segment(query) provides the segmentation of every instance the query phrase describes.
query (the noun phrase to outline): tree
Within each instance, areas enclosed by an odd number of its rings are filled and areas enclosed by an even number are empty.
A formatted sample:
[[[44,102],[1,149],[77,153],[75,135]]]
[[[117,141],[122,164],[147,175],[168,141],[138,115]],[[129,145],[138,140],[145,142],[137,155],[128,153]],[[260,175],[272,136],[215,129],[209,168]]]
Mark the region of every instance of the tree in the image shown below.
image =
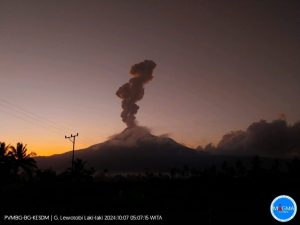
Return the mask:
[[[0,162],[5,161],[7,159],[9,150],[9,145],[7,146],[5,142],[0,142]]]
[[[278,159],[274,159],[271,166],[270,170],[271,176],[275,176],[274,177],[278,176],[280,171],[280,167],[281,165],[279,160]]]
[[[6,177],[10,174],[11,166],[11,162],[9,154],[9,150],[10,146],[8,144],[7,146],[5,142],[0,142],[0,173],[1,177]]]
[[[255,177],[260,177],[264,174],[264,170],[262,166],[262,161],[260,157],[256,155],[256,157],[255,155],[251,161],[251,169],[250,173]]]
[[[300,172],[300,159],[298,157],[294,157],[292,160],[287,163],[288,173],[291,176],[297,178],[299,178]]]
[[[222,173],[223,175],[232,177],[233,176],[235,172],[233,167],[231,167],[227,161],[224,161],[221,167],[222,171]]]
[[[237,176],[243,176],[245,175],[247,170],[246,169],[246,168],[241,160],[237,160],[235,165],[237,173]]]
[[[12,146],[10,146],[10,150],[9,154],[12,158],[13,164],[14,173],[17,174],[21,174],[19,173],[24,172],[28,174],[29,175],[31,175],[33,171],[37,168],[36,163],[36,162],[32,157],[36,155],[36,154],[32,152],[28,154],[27,153],[27,146],[22,143],[17,143],[17,145],[16,147]]]
[[[86,168],[86,162],[81,159],[79,159],[77,158],[74,162],[73,172],[72,169],[73,168],[68,168],[67,172],[64,174],[68,176],[71,175],[72,178],[78,181],[84,181],[91,180],[92,178],[92,174],[95,172],[93,168]]]

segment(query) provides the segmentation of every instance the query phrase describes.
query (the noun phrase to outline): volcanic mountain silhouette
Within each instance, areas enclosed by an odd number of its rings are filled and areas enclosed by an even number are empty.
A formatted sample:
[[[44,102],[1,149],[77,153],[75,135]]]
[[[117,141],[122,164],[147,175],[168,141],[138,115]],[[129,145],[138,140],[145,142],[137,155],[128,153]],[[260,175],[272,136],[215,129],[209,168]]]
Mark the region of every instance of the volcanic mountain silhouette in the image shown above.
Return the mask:
[[[109,171],[128,172],[136,172],[149,170],[152,171],[168,171],[172,168],[179,167],[186,165],[195,165],[199,163],[199,159],[202,159],[205,154],[178,143],[172,139],[166,136],[156,136],[150,133],[148,129],[144,127],[136,126],[137,127],[127,128],[120,133],[111,137],[110,139],[102,143],[91,146],[85,149],[75,151],[75,158],[79,158],[87,162],[87,165],[93,167],[97,170],[109,169]],[[65,169],[71,166],[71,159],[72,151],[61,154],[59,154],[46,157],[36,157],[38,165],[41,169],[51,168],[58,171],[66,170]]]

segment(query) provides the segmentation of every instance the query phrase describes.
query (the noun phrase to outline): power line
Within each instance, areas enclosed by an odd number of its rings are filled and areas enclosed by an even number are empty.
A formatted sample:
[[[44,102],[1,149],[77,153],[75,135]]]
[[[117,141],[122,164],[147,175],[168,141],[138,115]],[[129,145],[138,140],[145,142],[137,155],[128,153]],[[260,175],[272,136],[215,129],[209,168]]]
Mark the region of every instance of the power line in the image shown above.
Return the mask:
[[[49,130],[56,133],[57,134],[61,135],[61,132],[59,132],[56,130],[52,128],[50,128],[40,123],[38,123],[35,121],[29,118],[25,117],[21,114],[17,114],[13,112],[9,111],[8,111],[5,109],[1,107],[0,106],[0,110],[5,113],[8,114],[8,115],[18,119],[26,122],[32,124],[32,125],[41,127],[49,131]]]
[[[36,122],[41,126],[41,122],[43,127],[49,127],[61,133],[61,134],[66,132],[66,130],[70,131],[71,130],[70,128],[65,126],[66,125],[59,125],[56,123],[46,118],[29,111],[6,100],[2,98],[0,98],[0,104],[6,108],[7,109],[11,110],[15,113],[19,114],[20,116],[17,118],[24,120],[28,122],[28,118],[29,119],[31,124],[35,124],[31,122],[33,121],[32,120]],[[96,139],[97,138],[91,138],[84,135],[83,134],[82,138],[88,142],[90,142],[94,143]],[[22,118],[19,117],[21,116]]]
[[[1,102],[0,101],[0,105],[5,106],[0,108],[2,109],[0,110],[5,111],[5,109],[7,113],[11,113],[19,116],[19,119],[23,118],[23,119],[28,121],[29,119],[32,123],[33,121],[41,125],[46,126],[48,128],[52,128],[58,131],[61,131],[61,129],[56,126],[47,124],[46,125],[42,119],[38,119],[30,115],[29,115],[22,111],[14,108],[8,105],[4,104]],[[10,112],[9,112],[6,110],[10,110]]]
[[[65,136],[65,139],[69,139],[72,143],[73,144],[72,159],[72,173],[73,175],[74,167],[74,154],[75,144],[76,138],[79,134],[78,133],[75,135],[71,134],[71,136],[67,137],[69,136]]]

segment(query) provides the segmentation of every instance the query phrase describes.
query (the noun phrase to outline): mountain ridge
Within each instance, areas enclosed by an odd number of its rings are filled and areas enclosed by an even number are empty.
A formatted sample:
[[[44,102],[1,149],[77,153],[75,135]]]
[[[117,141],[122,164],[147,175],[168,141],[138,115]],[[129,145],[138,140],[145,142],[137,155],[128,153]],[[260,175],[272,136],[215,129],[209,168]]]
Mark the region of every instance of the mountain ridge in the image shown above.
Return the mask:
[[[79,158],[87,162],[87,165],[93,167],[97,170],[107,169],[112,171],[135,172],[148,170],[159,171],[168,171],[174,167],[179,167],[185,165],[192,165],[196,164],[200,157],[207,154],[188,147],[178,143],[174,140],[166,135],[157,136],[153,135],[146,127],[137,126],[132,128],[127,128],[120,133],[112,136],[106,141],[101,143],[95,144],[87,148],[78,150],[75,151],[75,159]],[[71,157],[72,151],[67,152],[50,156],[45,156],[35,157],[39,167],[43,169],[51,168],[58,171],[62,171],[71,166]]]

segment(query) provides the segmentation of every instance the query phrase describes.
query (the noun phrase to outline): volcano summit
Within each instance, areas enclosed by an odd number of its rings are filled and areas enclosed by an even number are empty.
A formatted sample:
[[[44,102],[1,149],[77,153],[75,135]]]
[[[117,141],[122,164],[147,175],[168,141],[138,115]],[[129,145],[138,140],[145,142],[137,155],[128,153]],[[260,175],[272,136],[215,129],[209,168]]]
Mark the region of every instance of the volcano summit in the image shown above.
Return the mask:
[[[109,171],[124,172],[140,172],[148,170],[155,171],[168,171],[172,168],[177,167],[181,167],[185,165],[199,165],[199,160],[202,159],[204,154],[178,143],[172,139],[164,135],[160,136],[155,136],[145,127],[136,126],[131,128],[127,128],[120,133],[113,136],[108,140],[102,143],[94,145],[82,150],[75,151],[75,158],[80,158],[87,162],[87,165],[93,167],[97,170],[109,169]],[[36,157],[38,163],[40,168],[52,168],[58,171],[61,171],[69,167],[71,158],[72,151],[47,157]]]

